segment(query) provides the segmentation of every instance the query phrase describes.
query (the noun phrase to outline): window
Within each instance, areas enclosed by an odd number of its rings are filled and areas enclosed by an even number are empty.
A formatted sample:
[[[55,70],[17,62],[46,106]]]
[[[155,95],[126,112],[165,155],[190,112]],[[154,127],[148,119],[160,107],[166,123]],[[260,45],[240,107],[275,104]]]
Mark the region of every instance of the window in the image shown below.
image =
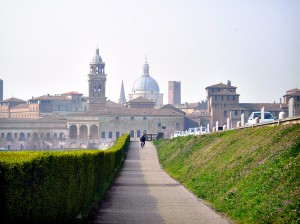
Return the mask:
[[[176,128],[180,128],[180,123],[176,123]]]
[[[133,138],[134,136],[134,131],[132,129],[130,132],[130,137]]]
[[[143,117],[143,120],[147,120],[147,117]]]
[[[101,138],[105,138],[105,132],[101,132]]]
[[[119,116],[118,117],[117,115],[116,120],[119,120]]]
[[[137,138],[139,138],[141,133],[139,129],[137,132]]]
[[[109,138],[112,139],[112,131],[110,131],[109,134]]]
[[[54,139],[57,139],[57,133],[54,133]]]
[[[119,138],[120,134],[120,132],[116,132],[116,138]]]
[[[134,120],[134,117],[131,117],[131,120]]]
[[[161,128],[161,123],[158,123],[158,128]]]

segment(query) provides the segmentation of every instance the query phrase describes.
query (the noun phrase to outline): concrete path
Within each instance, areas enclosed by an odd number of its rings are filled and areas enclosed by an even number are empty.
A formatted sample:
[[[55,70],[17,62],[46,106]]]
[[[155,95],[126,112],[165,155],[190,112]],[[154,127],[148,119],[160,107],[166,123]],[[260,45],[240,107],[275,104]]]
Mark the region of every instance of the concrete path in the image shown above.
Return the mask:
[[[153,224],[168,223],[181,224],[188,223],[186,224],[215,223],[220,224],[229,222],[200,201],[180,184],[173,179],[161,169],[159,164],[155,146],[150,142],[146,142],[145,148],[141,149],[139,142],[131,142],[123,168],[108,194],[108,199],[104,202],[99,210],[95,223],[103,223],[112,224],[116,223],[129,224],[144,224],[148,223]]]

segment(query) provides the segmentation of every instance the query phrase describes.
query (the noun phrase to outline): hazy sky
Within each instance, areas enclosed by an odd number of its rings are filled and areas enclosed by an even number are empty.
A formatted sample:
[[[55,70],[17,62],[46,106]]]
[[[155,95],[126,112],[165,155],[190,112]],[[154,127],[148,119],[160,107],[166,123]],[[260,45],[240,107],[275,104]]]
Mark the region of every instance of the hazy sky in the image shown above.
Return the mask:
[[[168,81],[181,81],[182,91],[182,102],[197,102],[205,99],[205,87],[229,80],[237,87],[241,102],[278,102],[288,89],[300,87],[300,0],[294,0],[235,0],[218,1],[206,0],[121,0],[117,1],[85,0],[35,0],[0,0],[0,77],[4,82],[4,99],[15,97],[25,100],[47,94],[59,94],[71,91],[77,91],[87,96],[89,66],[98,44],[102,59],[106,63],[107,83],[107,97],[116,102],[119,98],[122,78],[124,82],[126,100],[135,80],[143,74],[142,68],[147,54],[151,77],[156,79],[164,96],[164,103],[167,103],[167,95]]]

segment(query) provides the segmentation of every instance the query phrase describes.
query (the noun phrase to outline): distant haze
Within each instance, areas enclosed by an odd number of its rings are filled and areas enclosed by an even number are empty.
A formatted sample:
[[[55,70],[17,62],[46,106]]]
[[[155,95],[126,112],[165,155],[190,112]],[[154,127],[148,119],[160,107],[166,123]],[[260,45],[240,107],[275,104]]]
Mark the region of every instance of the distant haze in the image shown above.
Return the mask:
[[[127,100],[134,81],[143,74],[142,68],[147,54],[151,76],[157,81],[164,96],[164,103],[167,103],[168,81],[181,81],[181,102],[197,102],[205,99],[205,87],[229,80],[237,87],[241,102],[278,102],[288,89],[292,89],[300,86],[300,0],[251,0],[221,1],[211,0],[138,0],[116,1],[84,0],[45,1],[0,0],[0,78],[4,83],[4,99],[15,97],[25,100],[47,94],[59,94],[71,91],[77,91],[87,96],[89,66],[98,44],[102,59],[106,63],[107,83],[107,97],[117,103],[119,97],[122,79],[124,80],[125,94]]]

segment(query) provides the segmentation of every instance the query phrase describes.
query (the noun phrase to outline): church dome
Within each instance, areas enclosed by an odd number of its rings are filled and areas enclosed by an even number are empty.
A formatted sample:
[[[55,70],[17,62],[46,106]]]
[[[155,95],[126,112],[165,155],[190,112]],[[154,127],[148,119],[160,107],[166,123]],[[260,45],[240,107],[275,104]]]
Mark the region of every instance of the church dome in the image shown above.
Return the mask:
[[[99,50],[97,47],[96,52],[96,54],[93,58],[91,63],[93,64],[97,64],[102,63],[102,59],[100,55],[99,54]]]
[[[143,67],[144,73],[144,74],[135,81],[133,86],[132,91],[133,93],[140,92],[152,92],[159,93],[159,86],[156,80],[149,76],[149,66],[147,62],[147,60]]]

